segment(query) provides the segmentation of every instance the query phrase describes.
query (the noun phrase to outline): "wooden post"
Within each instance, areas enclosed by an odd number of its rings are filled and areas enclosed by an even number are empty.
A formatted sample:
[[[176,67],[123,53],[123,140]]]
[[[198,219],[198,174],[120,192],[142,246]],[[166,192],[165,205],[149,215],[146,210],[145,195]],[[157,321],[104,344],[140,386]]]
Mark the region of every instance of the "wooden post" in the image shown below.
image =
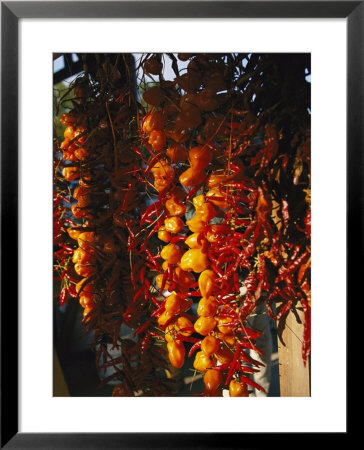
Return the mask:
[[[297,311],[302,323],[298,323],[294,313],[290,312],[287,317],[284,330],[282,335],[284,346],[278,337],[279,378],[280,376],[280,397],[310,397],[310,368],[308,360],[305,368],[302,360],[302,356],[301,352],[302,348],[303,324],[303,312]]]

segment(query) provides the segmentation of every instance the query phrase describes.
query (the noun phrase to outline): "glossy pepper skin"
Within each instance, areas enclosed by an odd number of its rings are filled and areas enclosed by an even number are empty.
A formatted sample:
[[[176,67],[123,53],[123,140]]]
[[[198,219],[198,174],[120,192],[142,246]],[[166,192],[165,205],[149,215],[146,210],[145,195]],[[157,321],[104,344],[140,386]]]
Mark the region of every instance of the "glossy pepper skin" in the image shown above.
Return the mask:
[[[185,348],[182,342],[177,340],[177,341],[167,343],[168,355],[170,361],[173,367],[177,368],[181,368],[183,365],[185,357]]]
[[[198,147],[193,147],[189,152],[189,158],[191,166],[195,169],[203,169],[207,167],[212,160],[213,154],[211,150],[205,146],[196,146]]]
[[[209,369],[205,372],[203,379],[204,384],[207,391],[214,391],[219,388],[222,382],[223,378],[221,371],[217,370]]]
[[[164,224],[165,230],[168,232],[175,234],[179,233],[181,230],[185,225],[183,221],[180,217],[176,216],[173,216],[166,219],[165,218]]]
[[[198,281],[199,288],[202,296],[207,298],[211,296],[212,293],[215,286],[215,283],[216,277],[213,271],[209,269],[203,270],[200,274]]]
[[[183,253],[183,252],[179,246],[171,243],[163,247],[163,248],[160,254],[163,259],[167,261],[171,264],[175,264],[179,262]]]
[[[184,253],[181,259],[180,266],[183,270],[188,271],[192,271],[198,273],[203,271],[208,268],[209,264],[208,258],[205,252],[204,254],[201,249],[191,249]]]
[[[229,384],[229,393],[230,397],[248,397],[249,395],[248,391],[247,386],[245,383],[241,383],[237,380],[236,379],[232,379]]]
[[[207,369],[211,368],[215,365],[216,361],[211,357],[202,351],[200,351],[196,353],[195,359],[193,365],[193,367],[197,370],[201,372],[205,372]]]

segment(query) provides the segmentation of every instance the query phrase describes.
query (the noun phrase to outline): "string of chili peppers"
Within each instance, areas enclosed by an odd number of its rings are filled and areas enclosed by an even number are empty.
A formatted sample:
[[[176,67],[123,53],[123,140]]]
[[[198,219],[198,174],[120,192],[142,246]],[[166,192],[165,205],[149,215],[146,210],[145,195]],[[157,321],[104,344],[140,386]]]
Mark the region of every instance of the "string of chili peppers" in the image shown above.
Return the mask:
[[[307,229],[301,234],[298,222],[302,220],[302,215],[291,221],[293,215],[284,186],[287,177],[293,186],[299,186],[297,180],[309,166],[309,141],[306,136],[295,135],[296,159],[288,154],[285,140],[293,135],[277,131],[277,125],[264,122],[250,111],[241,108],[246,102],[245,94],[240,91],[240,99],[233,88],[232,67],[227,64],[225,56],[208,55],[180,56],[182,60],[189,60],[186,75],[176,77],[173,82],[160,79],[160,84],[147,90],[143,97],[149,108],[141,124],[141,141],[150,154],[144,173],[146,186],[150,188],[155,201],[142,213],[140,225],[147,223],[153,226],[138,249],[150,255],[149,267],[158,273],[155,278],[160,297],[154,297],[152,317],[157,317],[160,334],[165,337],[170,362],[174,367],[181,368],[185,359],[185,342],[194,343],[188,356],[201,347],[194,360],[194,368],[204,374],[205,395],[221,395],[221,384],[231,386],[230,395],[248,395],[246,385],[263,390],[248,375],[259,370],[261,363],[251,358],[249,351],[262,352],[254,343],[261,333],[249,327],[249,319],[260,302],[266,302],[271,317],[280,321],[300,300],[305,312],[303,358],[305,362],[309,352],[308,273],[310,252]],[[160,54],[144,60],[144,71],[160,75],[163,68]],[[302,186],[291,195],[301,195],[302,209],[309,216],[309,201],[302,197]],[[294,290],[293,275],[300,266],[300,292]],[[156,252],[151,238],[156,234],[165,245]],[[194,299],[198,299],[197,317],[189,313]],[[191,207],[195,213],[188,221],[183,218]],[[278,313],[273,312],[273,302],[282,303]],[[254,144],[254,138],[259,134],[261,138],[261,145]],[[304,180],[305,187],[309,190],[309,180]],[[246,292],[241,294],[242,281]]]

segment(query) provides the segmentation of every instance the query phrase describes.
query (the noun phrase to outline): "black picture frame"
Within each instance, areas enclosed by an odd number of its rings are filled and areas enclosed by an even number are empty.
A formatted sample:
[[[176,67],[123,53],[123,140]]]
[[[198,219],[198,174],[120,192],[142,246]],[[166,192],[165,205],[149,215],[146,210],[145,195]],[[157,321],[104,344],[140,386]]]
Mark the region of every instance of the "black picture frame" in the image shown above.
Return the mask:
[[[261,442],[256,433],[109,433],[19,433],[18,426],[18,327],[16,320],[18,313],[18,273],[14,268],[18,267],[18,256],[13,244],[18,242],[18,44],[19,20],[23,18],[177,18],[345,18],[347,22],[347,201],[346,209],[347,231],[347,301],[355,291],[363,271],[363,214],[363,162],[364,126],[364,1],[114,1],[70,2],[54,1],[6,1],[1,3],[1,448],[14,449],[82,449],[197,448],[257,448]],[[335,438],[337,443],[350,432],[348,419],[347,433],[339,433]],[[269,442],[273,435],[265,432],[262,437]],[[346,212],[343,204],[337,207],[341,213]],[[7,337],[12,334],[12,346],[8,345]],[[359,263],[354,256],[354,248],[357,255],[359,249]],[[6,300],[11,293],[12,301]],[[282,445],[289,441],[283,438]]]

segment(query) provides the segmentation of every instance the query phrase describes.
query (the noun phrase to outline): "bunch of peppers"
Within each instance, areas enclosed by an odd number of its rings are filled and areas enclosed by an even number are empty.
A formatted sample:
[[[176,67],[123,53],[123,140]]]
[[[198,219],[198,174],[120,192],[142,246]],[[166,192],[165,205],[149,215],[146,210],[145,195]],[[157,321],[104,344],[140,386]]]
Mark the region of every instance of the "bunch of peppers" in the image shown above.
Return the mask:
[[[259,371],[262,363],[252,357],[250,351],[262,354],[255,342],[261,333],[249,325],[258,305],[264,302],[269,316],[282,324],[291,310],[302,308],[305,316],[302,355],[305,364],[310,350],[310,293],[309,280],[310,258],[310,206],[309,191],[310,143],[307,129],[293,135],[290,129],[281,129],[273,122],[265,123],[250,111],[240,108],[247,103],[244,93],[236,94],[232,67],[220,55],[178,55],[182,61],[188,60],[187,73],[167,82],[161,77],[159,86],[153,86],[145,92],[143,98],[148,105],[140,126],[140,146],[148,150],[150,157],[143,163],[143,175],[152,202],[141,214],[140,227],[146,226],[142,244],[135,241],[134,251],[146,252],[149,256],[149,268],[155,273],[155,289],[159,295],[153,297],[150,315],[158,320],[153,336],[158,342],[164,337],[170,364],[181,369],[187,357],[194,357],[193,368],[203,374],[205,396],[220,396],[225,385],[231,396],[249,396],[248,387],[265,390],[251,379],[251,374]],[[162,71],[161,55],[153,55],[144,60],[144,70]],[[290,205],[289,196],[300,200],[298,206]],[[292,192],[286,190],[287,180],[292,185]],[[290,138],[291,149],[286,147]],[[191,347],[186,355],[187,344]]]
[[[140,102],[130,87],[136,79],[117,84],[116,64],[104,64],[105,77],[87,75],[76,82],[78,105],[63,119],[68,129],[60,146],[65,160],[73,162],[62,174],[71,183],[80,182],[71,195],[78,202],[71,207],[76,224],[66,230],[69,237],[77,240],[77,247],[66,246],[74,264],[75,291],[82,305],[89,330],[96,331],[97,362],[103,354],[104,367],[114,367],[114,373],[103,381],[119,380],[113,395],[171,395],[174,380],[164,376],[170,364],[179,370],[189,358],[193,358],[193,368],[203,376],[204,396],[221,396],[225,387],[231,396],[248,396],[251,388],[265,390],[250,377],[264,365],[250,353],[262,353],[256,342],[261,333],[250,324],[258,306],[264,304],[270,317],[278,322],[278,331],[282,330],[287,314],[301,308],[304,315],[302,356],[305,363],[310,353],[310,142],[307,86],[301,81],[307,61],[284,55],[199,54],[149,54],[142,57],[140,66],[149,77],[158,76],[160,81],[145,89]],[[121,323],[134,329],[135,341],[124,341],[119,338]],[[163,79],[164,62],[168,57],[176,75],[172,81]],[[111,357],[105,345],[110,342],[122,349],[119,358]],[[298,95],[281,102],[280,85]],[[184,74],[179,73],[178,61],[188,66]]]

